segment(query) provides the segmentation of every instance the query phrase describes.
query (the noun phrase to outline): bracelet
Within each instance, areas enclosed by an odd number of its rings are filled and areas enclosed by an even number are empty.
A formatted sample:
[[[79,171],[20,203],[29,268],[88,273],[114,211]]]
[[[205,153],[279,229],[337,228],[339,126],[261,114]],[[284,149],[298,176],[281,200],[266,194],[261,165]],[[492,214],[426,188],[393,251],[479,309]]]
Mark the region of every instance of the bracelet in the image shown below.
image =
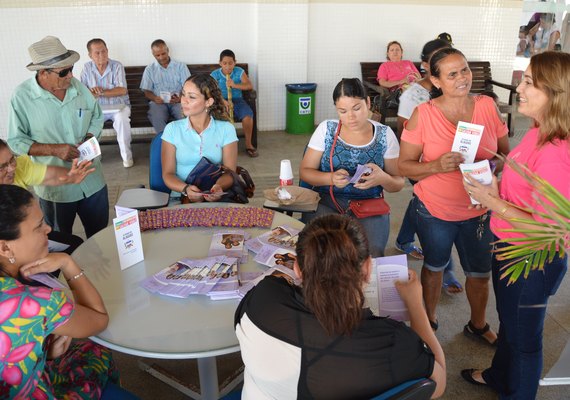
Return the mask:
[[[499,210],[501,211],[499,212],[502,217],[505,217],[505,213],[508,211],[509,207],[507,204],[503,209]]]
[[[183,196],[188,197],[187,194],[187,189],[190,185],[191,184],[186,184],[183,189],[181,193]]]
[[[82,271],[78,274],[66,280],[68,284],[72,281],[73,281],[85,275],[85,274],[84,270],[80,270]]]

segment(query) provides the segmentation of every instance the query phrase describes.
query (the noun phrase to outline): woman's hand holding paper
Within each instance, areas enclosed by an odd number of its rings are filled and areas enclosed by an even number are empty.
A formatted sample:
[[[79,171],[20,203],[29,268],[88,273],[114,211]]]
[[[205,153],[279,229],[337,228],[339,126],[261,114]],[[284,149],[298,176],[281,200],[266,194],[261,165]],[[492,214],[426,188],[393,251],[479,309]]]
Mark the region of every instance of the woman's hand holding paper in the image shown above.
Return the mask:
[[[492,209],[493,203],[498,200],[500,201],[497,178],[494,175],[491,185],[483,185],[467,173],[462,176],[464,176],[463,184],[465,189],[469,196],[480,203],[476,205],[470,205],[469,208],[481,209],[486,208]]]
[[[347,186],[349,182],[349,173],[344,169],[340,169],[333,172],[332,171],[331,178],[332,184],[338,188],[343,188]]]

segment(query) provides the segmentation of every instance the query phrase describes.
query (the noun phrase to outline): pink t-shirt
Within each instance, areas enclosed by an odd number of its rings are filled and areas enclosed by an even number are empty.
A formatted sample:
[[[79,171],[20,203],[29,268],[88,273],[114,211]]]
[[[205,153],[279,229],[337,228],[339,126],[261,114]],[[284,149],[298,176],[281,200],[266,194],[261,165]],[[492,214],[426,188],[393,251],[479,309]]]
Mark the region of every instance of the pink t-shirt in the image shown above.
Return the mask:
[[[539,134],[539,128],[534,128],[528,131],[518,146],[511,151],[508,157],[520,164],[528,166],[530,170],[546,180],[566,197],[570,199],[570,142],[557,140],[553,143],[548,142],[542,146],[538,146]],[[505,165],[500,186],[500,194],[502,199],[523,207],[529,206],[542,211],[543,209],[533,196],[534,191],[527,181],[509,167]],[[512,228],[511,224],[507,221],[494,216],[491,220],[491,228],[494,234],[501,239],[506,238],[522,237],[525,235],[509,232],[504,232],[500,230]],[[536,215],[532,215],[535,220],[544,220]]]
[[[377,76],[377,80],[383,79],[389,81],[398,81],[403,79],[407,77],[411,77],[415,74],[419,74],[419,72],[415,66],[411,61],[407,60],[403,60],[398,62],[390,61],[385,62],[381,64],[378,70]],[[415,78],[408,81],[411,82],[415,80]]]
[[[434,174],[419,181],[414,187],[415,193],[433,216],[446,221],[461,221],[476,217],[486,212],[482,210],[468,209],[471,202],[464,188],[460,171]],[[437,159],[442,155],[451,151],[456,130],[456,126],[446,119],[441,111],[432,100],[417,107],[419,119],[416,128],[411,131],[405,128],[402,134],[401,140],[413,144],[423,146],[421,162],[429,162]],[[488,96],[474,96],[475,104],[472,120],[468,122],[485,126],[476,156],[475,161],[493,158],[493,154],[485,149],[496,152],[498,148],[498,139],[508,134],[508,128],[498,115],[494,101]]]

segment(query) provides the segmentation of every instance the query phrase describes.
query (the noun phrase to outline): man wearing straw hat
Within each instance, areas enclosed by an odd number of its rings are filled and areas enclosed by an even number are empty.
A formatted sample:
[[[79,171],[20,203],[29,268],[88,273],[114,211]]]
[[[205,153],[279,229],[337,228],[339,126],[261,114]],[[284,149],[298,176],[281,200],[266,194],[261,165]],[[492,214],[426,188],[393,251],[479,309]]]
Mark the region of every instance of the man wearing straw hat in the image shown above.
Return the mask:
[[[32,45],[28,49],[32,62],[26,66],[31,71],[35,71],[36,75],[20,84],[15,90],[11,99],[8,134],[8,143],[13,152],[20,155],[29,154],[37,163],[70,167],[71,161],[79,156],[77,145],[94,136],[99,138],[103,124],[103,115],[100,107],[88,88],[73,76],[73,66],[79,59],[79,53],[66,49],[57,37],[48,36]],[[85,178],[81,184],[51,187],[43,186],[33,186],[38,197],[47,223],[57,231],[71,233],[76,214],[80,217],[88,238],[107,226],[109,214],[108,194],[99,159],[94,159],[95,172]]]

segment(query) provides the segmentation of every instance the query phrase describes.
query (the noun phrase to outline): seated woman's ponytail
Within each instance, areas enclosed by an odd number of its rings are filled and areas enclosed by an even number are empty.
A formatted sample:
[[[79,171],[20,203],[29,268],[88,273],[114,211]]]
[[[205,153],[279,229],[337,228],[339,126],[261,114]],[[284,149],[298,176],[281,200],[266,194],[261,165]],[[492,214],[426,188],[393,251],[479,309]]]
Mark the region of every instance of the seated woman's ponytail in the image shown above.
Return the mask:
[[[362,227],[356,220],[348,217],[334,214],[321,217],[314,220],[300,233],[297,248],[297,259],[302,276],[303,286],[303,294],[306,306],[313,312],[320,323],[329,335],[350,335],[359,324],[362,317],[362,309],[364,298],[362,285],[367,278],[368,269],[364,267],[370,256],[367,240]]]

